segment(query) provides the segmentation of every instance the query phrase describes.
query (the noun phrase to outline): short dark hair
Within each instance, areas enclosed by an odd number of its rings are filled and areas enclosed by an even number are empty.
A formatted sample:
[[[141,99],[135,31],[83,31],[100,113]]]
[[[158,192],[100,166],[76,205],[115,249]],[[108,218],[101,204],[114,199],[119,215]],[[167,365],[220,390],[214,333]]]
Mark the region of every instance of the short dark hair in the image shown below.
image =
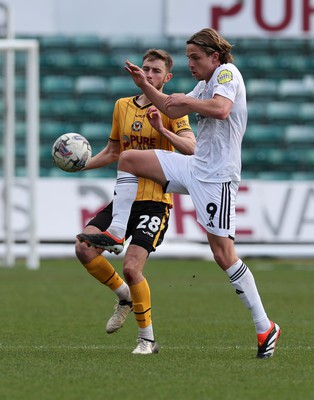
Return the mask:
[[[233,46],[216,31],[210,28],[205,28],[194,34],[187,40],[186,44],[194,44],[199,46],[203,49],[206,54],[210,55],[215,52],[219,52],[219,58],[221,63],[233,62],[233,57],[231,53],[231,50]]]
[[[159,59],[164,61],[167,71],[169,72],[172,70],[173,66],[173,60],[169,53],[164,50],[160,49],[151,49],[147,50],[143,57],[143,61],[147,60],[146,59],[150,61],[151,60]]]

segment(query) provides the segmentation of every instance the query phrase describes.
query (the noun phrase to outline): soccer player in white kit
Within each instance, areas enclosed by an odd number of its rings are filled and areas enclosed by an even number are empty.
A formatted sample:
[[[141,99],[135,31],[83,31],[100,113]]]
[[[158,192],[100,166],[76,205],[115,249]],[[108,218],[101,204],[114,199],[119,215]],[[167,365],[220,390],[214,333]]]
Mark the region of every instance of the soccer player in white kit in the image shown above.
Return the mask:
[[[240,298],[251,313],[258,340],[257,358],[268,358],[273,356],[276,344],[281,332],[280,327],[268,319],[261,300],[251,271],[236,254],[234,245],[235,229],[235,214],[236,198],[241,177],[241,145],[247,122],[246,90],[241,73],[232,62],[231,45],[213,29],[204,29],[192,35],[187,42],[186,51],[189,67],[194,77],[199,81],[194,90],[186,95],[181,93],[169,95],[159,92],[152,86],[141,69],[127,60],[126,68],[135,82],[155,106],[148,110],[148,117],[152,126],[161,133],[164,129],[158,109],[172,119],[191,113],[196,113],[198,124],[197,141],[194,155],[186,155],[160,150],[149,150],[145,151],[131,150],[121,153],[118,166],[118,173],[113,204],[113,221],[107,231],[97,235],[87,235],[85,242],[89,245],[102,248],[117,254],[123,250],[125,231],[131,206],[137,191],[137,177],[150,178],[163,186],[165,192],[174,193],[189,194],[195,207],[198,222],[206,229],[208,241],[216,262],[228,276],[231,284]]]

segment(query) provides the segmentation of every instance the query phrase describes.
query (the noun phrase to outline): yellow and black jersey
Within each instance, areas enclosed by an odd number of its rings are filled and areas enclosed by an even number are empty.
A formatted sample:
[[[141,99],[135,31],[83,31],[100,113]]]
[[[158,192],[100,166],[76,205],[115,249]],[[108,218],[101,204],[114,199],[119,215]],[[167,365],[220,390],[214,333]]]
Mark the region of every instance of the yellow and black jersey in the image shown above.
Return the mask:
[[[121,151],[132,149],[161,149],[174,151],[174,147],[161,135],[151,126],[146,116],[146,111],[152,104],[150,103],[144,106],[140,106],[137,102],[138,96],[133,97],[123,98],[117,100],[114,108],[113,117],[112,128],[109,140],[114,141],[119,141],[120,145]],[[161,186],[149,179],[139,178],[139,183],[136,201],[152,200],[153,201],[163,202],[172,205],[172,195],[168,194],[164,194]],[[161,114],[164,127],[169,130],[177,134],[183,130],[191,130],[189,123],[188,115],[177,119],[171,119],[165,115]]]

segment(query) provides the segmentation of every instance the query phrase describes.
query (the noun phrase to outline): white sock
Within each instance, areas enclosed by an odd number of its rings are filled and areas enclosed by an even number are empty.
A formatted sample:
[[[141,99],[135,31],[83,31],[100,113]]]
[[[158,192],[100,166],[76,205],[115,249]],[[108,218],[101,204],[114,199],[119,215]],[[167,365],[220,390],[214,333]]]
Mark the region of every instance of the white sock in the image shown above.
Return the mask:
[[[132,205],[136,197],[138,186],[138,178],[132,174],[122,171],[118,171],[117,175],[117,179],[114,191],[113,208],[113,219],[111,224],[107,231],[114,236],[118,238],[123,238],[125,235],[128,221]]]
[[[131,296],[130,292],[129,287],[124,281],[121,286],[115,290],[114,291],[114,292],[120,300],[124,300],[131,301]]]
[[[138,335],[140,338],[152,341],[154,341],[154,337],[152,324],[151,324],[144,328],[139,328],[139,333]]]
[[[256,331],[257,334],[266,332],[271,326],[270,322],[265,311],[258,292],[253,275],[247,266],[239,259],[236,263],[226,270],[226,272],[230,279],[230,282],[245,305],[251,312]]]

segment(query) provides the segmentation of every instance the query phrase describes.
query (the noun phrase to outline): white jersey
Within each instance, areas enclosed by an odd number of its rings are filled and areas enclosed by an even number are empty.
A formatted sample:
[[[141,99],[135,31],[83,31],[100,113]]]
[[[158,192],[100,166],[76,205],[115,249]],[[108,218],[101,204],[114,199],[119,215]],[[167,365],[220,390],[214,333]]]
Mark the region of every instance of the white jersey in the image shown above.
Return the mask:
[[[204,116],[197,114],[198,128],[197,139],[194,159],[192,165],[192,173],[198,180],[212,182],[240,181],[241,177],[241,145],[247,122],[246,91],[242,76],[234,64],[229,63],[218,66],[208,83],[204,81],[199,82],[192,92],[186,95],[199,99],[211,99],[216,93],[229,99],[234,103],[230,114],[226,120],[220,120]]]

